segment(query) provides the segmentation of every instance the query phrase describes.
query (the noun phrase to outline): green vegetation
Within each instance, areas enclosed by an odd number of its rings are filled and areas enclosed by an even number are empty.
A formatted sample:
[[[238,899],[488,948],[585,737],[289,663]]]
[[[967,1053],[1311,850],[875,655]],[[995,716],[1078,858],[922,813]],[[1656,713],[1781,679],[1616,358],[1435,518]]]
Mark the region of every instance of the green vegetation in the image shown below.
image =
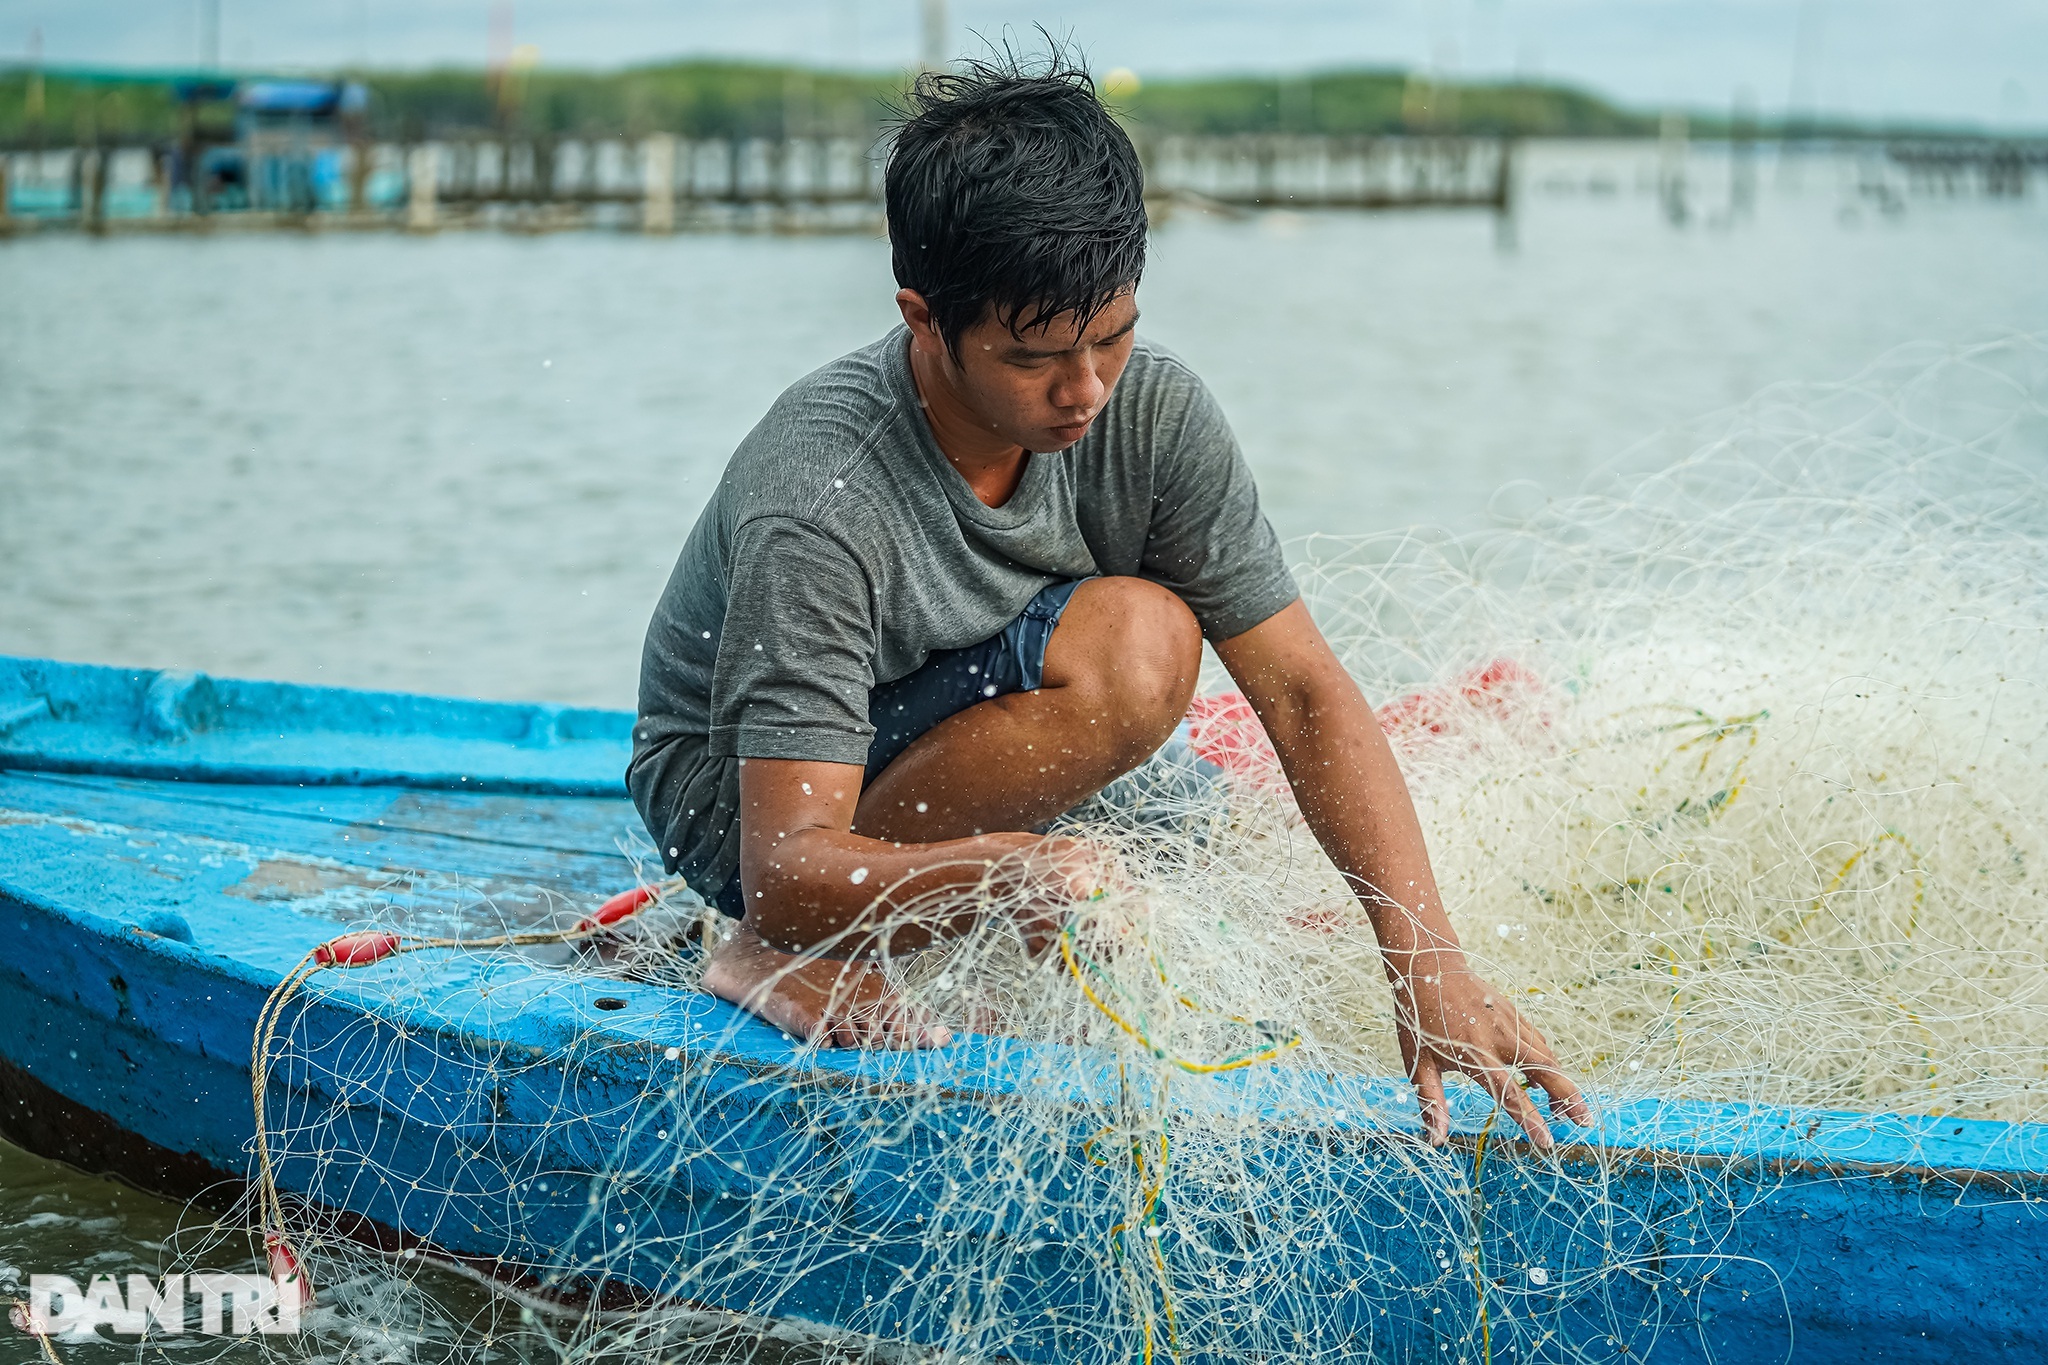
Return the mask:
[[[167,81],[145,79],[100,82],[53,74],[43,79],[19,69],[0,70],[0,143],[24,140],[39,127],[50,144],[70,144],[100,136],[118,139],[171,135],[179,126],[179,115]]]
[[[689,61],[608,73],[536,69],[489,73],[474,69],[441,69],[416,72],[333,73],[363,79],[371,90],[370,128],[378,138],[403,139],[462,130],[506,129],[523,133],[632,134],[665,130],[696,136],[777,135],[787,132],[835,132],[864,135],[876,128],[904,79],[897,75],[831,72],[724,61]],[[21,143],[41,134],[52,145],[90,139],[95,133],[112,139],[175,137],[181,118],[166,75],[147,73],[53,71],[42,78],[13,67],[0,71],[0,142]]]
[[[695,136],[775,135],[786,130],[869,131],[885,118],[905,76],[847,74],[735,63],[686,62],[606,74],[538,71],[508,74],[499,94],[474,70],[373,77],[378,122],[394,136],[404,129],[493,126],[501,119],[524,130],[557,132],[668,130]],[[1417,130],[1560,135],[1613,135],[1653,131],[1654,120],[1632,115],[1576,90],[1536,85],[1433,85],[1398,72],[1365,71],[1285,77],[1187,79],[1149,84],[1113,101],[1134,125],[1156,132],[1227,133],[1269,131],[1384,133]]]
[[[1565,87],[1536,84],[1449,84],[1398,71],[1341,71],[1269,77],[1225,77],[1149,82],[1115,101],[1134,123],[1156,132],[1224,134],[1246,132],[1381,134],[1424,131],[1557,136],[1617,136],[1654,132],[1655,119],[1621,110],[1589,94]]]
[[[464,130],[502,129],[525,133],[630,135],[661,130],[693,136],[775,136],[787,132],[868,135],[880,126],[907,76],[903,73],[849,73],[730,61],[690,60],[605,72],[516,68],[499,74],[473,69],[354,73],[371,88],[370,128],[377,137],[400,140]],[[1635,136],[1655,134],[1657,119],[1570,87],[1537,83],[1445,83],[1396,70],[1346,70],[1305,74],[1164,79],[1110,90],[1111,101],[1134,127],[1157,134],[1271,132],[1362,134],[1421,132],[1562,136]],[[181,119],[164,73],[53,71],[41,77],[16,67],[0,69],[0,143],[20,144],[38,136],[56,145],[100,136],[123,139],[175,137]],[[1867,137],[1882,130],[1826,121],[1801,126],[1802,136]],[[1711,137],[1726,131],[1725,117],[1695,117],[1694,133]]]
[[[523,131],[565,134],[670,131],[692,136],[779,135],[788,132],[868,132],[884,114],[884,102],[901,88],[900,76],[829,72],[733,62],[691,61],[605,73],[537,70],[507,72],[500,80],[470,69],[371,75],[373,123],[386,136],[416,135],[421,130],[509,127]]]

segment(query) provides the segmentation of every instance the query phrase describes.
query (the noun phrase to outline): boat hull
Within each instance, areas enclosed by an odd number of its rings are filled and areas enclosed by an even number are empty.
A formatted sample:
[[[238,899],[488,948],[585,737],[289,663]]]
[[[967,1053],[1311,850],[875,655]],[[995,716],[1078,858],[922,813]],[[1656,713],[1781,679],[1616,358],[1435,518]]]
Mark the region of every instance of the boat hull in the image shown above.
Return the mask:
[[[2048,1142],[2041,1126],[1643,1101],[1615,1107],[1553,1164],[1534,1159],[1465,1096],[1449,1151],[1426,1149],[1399,1083],[1275,1070],[1179,1081],[1150,1117],[1226,1145],[1244,1191],[1301,1190],[1324,1232],[1303,1260],[1258,1222],[1259,1200],[1192,1191],[1164,1221],[1160,1277],[1133,1267],[1131,1170],[1101,1157],[1100,1135],[1133,1115],[1111,1058],[988,1037],[917,1055],[814,1052],[708,997],[605,976],[590,962],[427,952],[314,976],[286,1009],[264,1088],[277,1185],[317,1225],[435,1251],[562,1295],[671,1300],[1023,1360],[1137,1352],[1170,1295],[1181,1358],[1224,1361],[1295,1331],[1327,1353],[1385,1360],[1946,1361],[1996,1350],[2048,1359],[2038,1305],[2048,1293]],[[0,1121],[23,1146],[180,1197],[232,1198],[252,1171],[251,1047],[262,1005],[309,948],[367,920],[478,928],[476,905],[592,904],[632,879],[629,861],[605,845],[632,832],[624,799],[573,792],[423,792],[407,785],[200,783],[82,772],[76,745],[61,776],[32,769],[17,750],[0,787],[0,1019]],[[1282,1266],[1291,1290],[1253,1305],[1222,1288]]]

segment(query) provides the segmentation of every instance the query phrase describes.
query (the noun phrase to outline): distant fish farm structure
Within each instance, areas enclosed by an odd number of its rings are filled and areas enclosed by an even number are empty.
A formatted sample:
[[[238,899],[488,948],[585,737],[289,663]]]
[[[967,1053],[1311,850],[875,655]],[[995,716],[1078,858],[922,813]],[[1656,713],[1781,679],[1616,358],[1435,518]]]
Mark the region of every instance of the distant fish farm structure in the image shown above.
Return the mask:
[[[42,124],[0,143],[0,234],[82,230],[93,233],[395,229],[419,232],[477,228],[538,232],[596,228],[657,233],[712,230],[880,232],[887,132],[844,100],[830,117],[812,100],[788,100],[777,118],[683,132],[464,126],[458,117],[407,128],[373,118],[367,86],[350,80],[247,80],[195,74],[161,81],[155,129],[123,131],[113,120],[75,118],[72,139],[52,141]],[[1516,145],[1511,137],[1424,130],[1380,135],[1272,131],[1161,134],[1134,127],[1156,216],[1184,206],[1223,213],[1279,207],[1314,209],[1477,208],[1505,214],[1511,207]]]
[[[604,228],[655,233],[710,230],[881,231],[884,143],[842,135],[691,138],[670,134],[500,137],[479,134],[400,143],[354,139],[308,120],[293,131],[266,130],[195,153],[177,146],[120,144],[0,149],[0,233],[82,229],[94,233],[271,229],[399,229],[420,232],[482,228],[529,232]],[[1514,144],[1510,139],[1437,136],[1238,135],[1164,138],[1143,145],[1155,217],[1182,207],[1228,212],[1281,207],[1307,209],[1481,208],[1506,214],[1512,203]]]
[[[889,79],[710,66],[605,79],[568,77],[524,91],[513,67],[443,90],[434,75],[357,80],[255,79],[217,74],[73,72],[46,88],[42,72],[0,74],[0,234],[372,230],[880,232]],[[1161,84],[1130,109],[1155,221],[1180,209],[1229,214],[1270,210],[1482,210],[1507,223],[1516,203],[1520,139],[1530,136],[1647,137],[1654,125],[1562,90],[1438,88],[1416,78],[1356,73],[1217,85],[1203,115],[1186,91]],[[2048,157],[2048,141],[1965,137],[1859,138],[1868,190],[1897,205],[1908,195],[2022,197]],[[1667,186],[1682,185],[1686,119],[1672,114],[1659,123]],[[1783,151],[1841,145],[1820,127],[1777,130]],[[1727,124],[1728,145],[1744,159],[1766,131],[1741,119]]]
[[[1953,196],[1975,192],[1991,198],[2021,198],[2026,195],[2030,177],[2048,167],[2048,141],[1964,138],[1895,141],[1888,150],[1891,161],[1906,174],[1911,190],[1921,194]]]

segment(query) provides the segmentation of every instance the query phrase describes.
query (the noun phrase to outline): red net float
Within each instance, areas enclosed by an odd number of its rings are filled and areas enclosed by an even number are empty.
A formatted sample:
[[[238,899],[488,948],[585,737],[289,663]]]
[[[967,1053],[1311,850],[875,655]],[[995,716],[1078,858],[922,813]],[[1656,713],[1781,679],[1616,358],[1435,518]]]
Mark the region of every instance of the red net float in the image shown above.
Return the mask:
[[[265,1235],[267,1268],[280,1299],[288,1311],[296,1312],[309,1305],[313,1297],[313,1288],[293,1249],[282,1233],[273,1230]]]
[[[1390,738],[1421,734],[1442,735],[1455,728],[1461,714],[1485,716],[1505,723],[1519,711],[1535,711],[1537,720],[1547,725],[1550,718],[1539,711],[1543,690],[1541,680],[1530,670],[1514,660],[1502,658],[1467,671],[1451,684],[1401,696],[1376,709],[1382,729]]]
[[[1279,762],[1270,740],[1247,698],[1239,691],[1194,697],[1188,712],[1190,745],[1200,757],[1217,765],[1236,778],[1264,778],[1278,776]]]
[[[1401,695],[1376,708],[1378,723],[1391,740],[1443,734],[1455,729],[1461,715],[1479,714],[1504,722],[1521,713],[1531,713],[1546,726],[1551,718],[1542,712],[1545,688],[1534,672],[1514,660],[1501,658],[1467,671],[1450,684]],[[1190,743],[1198,755],[1235,776],[1273,785],[1281,781],[1278,757],[1251,704],[1240,691],[1194,697],[1188,712]]]
[[[651,886],[638,886],[608,898],[594,914],[578,921],[575,931],[582,932],[611,925],[636,913],[657,896],[656,888]]]
[[[314,959],[320,966],[354,967],[375,963],[397,950],[401,941],[397,934],[383,931],[365,931],[343,935],[315,948]]]

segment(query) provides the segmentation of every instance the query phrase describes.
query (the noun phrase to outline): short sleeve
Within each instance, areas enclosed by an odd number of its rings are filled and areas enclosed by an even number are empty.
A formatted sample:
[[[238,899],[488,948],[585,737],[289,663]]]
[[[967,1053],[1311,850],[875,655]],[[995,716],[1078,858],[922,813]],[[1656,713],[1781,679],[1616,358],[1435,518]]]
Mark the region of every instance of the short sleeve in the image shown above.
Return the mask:
[[[867,578],[853,556],[833,538],[803,520],[763,516],[742,524],[734,536],[726,608],[711,686],[710,752],[716,757],[773,758],[864,764],[873,732],[868,719],[868,698],[873,682],[876,630]]]
[[[1277,536],[1261,510],[1254,479],[1220,406],[1196,376],[1175,364],[1177,382],[1168,388],[1183,418],[1176,429],[1169,419],[1159,425],[1153,505],[1142,564],[1143,573],[1175,591],[1192,611],[1207,638],[1221,641],[1256,626],[1296,600],[1300,592],[1285,561]]]

